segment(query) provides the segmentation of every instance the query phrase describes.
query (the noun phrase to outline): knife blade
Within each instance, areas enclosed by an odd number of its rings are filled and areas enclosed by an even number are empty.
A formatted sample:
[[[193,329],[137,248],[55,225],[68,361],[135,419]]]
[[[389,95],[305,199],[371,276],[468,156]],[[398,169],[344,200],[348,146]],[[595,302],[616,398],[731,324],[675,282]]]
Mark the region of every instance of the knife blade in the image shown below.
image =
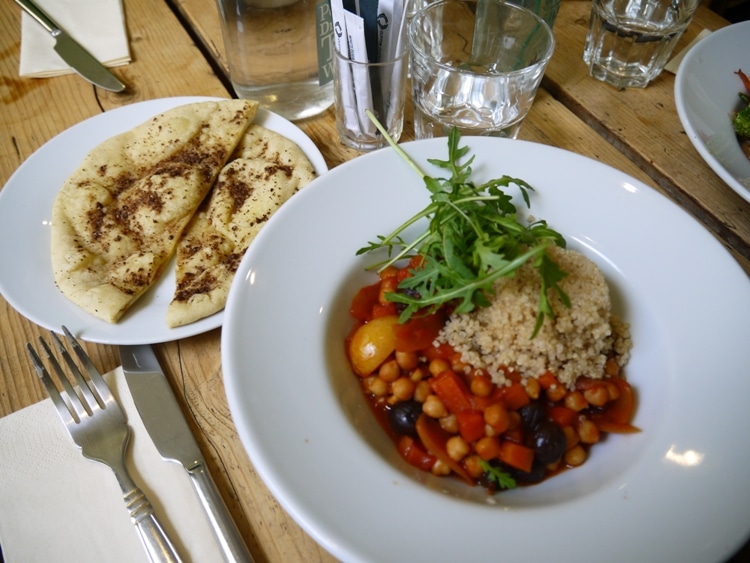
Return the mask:
[[[115,77],[111,72],[61,28],[54,20],[39,7],[30,0],[14,0],[21,7],[50,33],[55,40],[54,49],[65,62],[82,77],[88,81],[105,89],[116,92],[121,92],[127,87]]]
[[[225,559],[229,562],[252,562],[253,560],[211,478],[200,450],[151,346],[119,346],[120,357],[125,378],[140,417],[152,440],[163,459],[181,464],[187,472],[194,488],[206,512]]]

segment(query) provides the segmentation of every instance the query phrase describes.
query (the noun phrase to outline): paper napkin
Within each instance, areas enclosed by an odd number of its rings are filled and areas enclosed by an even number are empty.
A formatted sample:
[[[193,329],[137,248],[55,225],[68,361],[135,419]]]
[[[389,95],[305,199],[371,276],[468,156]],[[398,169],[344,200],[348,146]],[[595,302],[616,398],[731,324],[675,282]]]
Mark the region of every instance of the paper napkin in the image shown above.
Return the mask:
[[[94,561],[126,563],[148,562],[148,558],[128,514],[113,472],[106,466],[86,459],[74,444],[50,400],[45,400],[0,419],[0,543],[5,561]],[[163,461],[141,422],[121,370],[117,369],[104,376],[125,411],[131,430],[131,439],[126,460],[132,478],[150,500],[163,526],[174,543],[183,561],[204,562],[222,561],[221,551],[185,470],[175,463]]]
[[[119,66],[131,62],[123,9],[121,0],[35,0],[36,4],[75,40],[106,66]],[[20,75],[28,77],[47,77],[68,74],[74,72],[59,56],[54,50],[55,40],[39,23],[23,11],[21,29]]]

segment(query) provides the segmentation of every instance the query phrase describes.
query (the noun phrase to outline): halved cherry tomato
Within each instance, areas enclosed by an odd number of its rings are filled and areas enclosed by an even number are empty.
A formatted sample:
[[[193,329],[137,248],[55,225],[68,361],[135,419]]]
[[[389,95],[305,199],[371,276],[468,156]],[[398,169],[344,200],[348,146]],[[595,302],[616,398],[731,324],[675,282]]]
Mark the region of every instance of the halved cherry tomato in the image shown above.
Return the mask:
[[[361,288],[353,298],[350,310],[352,316],[359,321],[366,321],[371,319],[373,306],[377,304],[380,290],[380,282]]]
[[[399,453],[407,463],[424,471],[430,471],[437,458],[426,451],[410,436],[402,436],[399,440],[397,446]]]

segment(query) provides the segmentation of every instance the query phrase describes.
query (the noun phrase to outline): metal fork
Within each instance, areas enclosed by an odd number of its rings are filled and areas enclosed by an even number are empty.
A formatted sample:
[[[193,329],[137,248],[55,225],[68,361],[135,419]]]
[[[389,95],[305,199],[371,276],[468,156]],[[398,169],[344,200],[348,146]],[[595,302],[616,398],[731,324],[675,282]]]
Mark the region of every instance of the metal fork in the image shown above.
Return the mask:
[[[125,467],[124,458],[130,435],[130,429],[120,406],[101,375],[75,337],[63,325],[62,330],[88,376],[88,381],[56,333],[51,335],[77,386],[73,387],[58,361],[43,338],[39,338],[42,351],[64,390],[59,392],[52,378],[31,344],[26,344],[33,364],[67,430],[86,458],[105,464],[112,469],[122,490],[124,500],[131,519],[152,562],[179,562],[180,558],[165,533],[144,493],[136,486]]]

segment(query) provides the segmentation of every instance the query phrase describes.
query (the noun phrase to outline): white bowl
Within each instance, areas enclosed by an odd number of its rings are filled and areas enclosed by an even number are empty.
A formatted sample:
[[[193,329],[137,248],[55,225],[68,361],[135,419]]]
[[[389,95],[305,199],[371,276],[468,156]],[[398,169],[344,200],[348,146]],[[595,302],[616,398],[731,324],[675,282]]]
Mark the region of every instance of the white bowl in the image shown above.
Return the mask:
[[[506,174],[524,179],[533,186],[531,214],[545,220],[600,266],[610,284],[616,309],[631,326],[634,348],[625,372],[639,399],[634,422],[642,433],[610,436],[595,447],[586,464],[534,486],[504,492],[490,498],[480,487],[468,487],[457,480],[432,477],[407,465],[370,411],[344,354],[344,339],[353,324],[347,310],[357,288],[375,280],[364,269],[372,257],[354,255],[359,248],[389,232],[429,203],[428,192],[418,175],[389,147],[337,166],[300,191],[273,216],[249,248],[231,287],[222,334],[222,366],[230,409],[240,437],[257,472],[289,514],[325,548],[343,561],[415,562],[574,560],[578,563],[661,561],[700,563],[726,560],[742,543],[750,528],[750,452],[747,446],[750,349],[745,342],[750,331],[750,280],[721,244],[691,216],[646,185],[596,161],[552,147],[520,141],[477,137],[461,139],[476,156],[473,179],[484,181]],[[447,157],[445,137],[401,145],[430,175],[440,174],[426,159]],[[689,260],[683,251],[690,240]]]
[[[678,115],[689,138],[699,153],[716,174],[742,197],[750,203],[750,161],[741,150],[731,123],[732,113],[743,106],[737,94],[744,89],[739,78],[734,72],[740,69],[750,76],[750,21],[734,24],[716,31],[702,40],[689,51],[678,68],[675,85],[675,98]]]

